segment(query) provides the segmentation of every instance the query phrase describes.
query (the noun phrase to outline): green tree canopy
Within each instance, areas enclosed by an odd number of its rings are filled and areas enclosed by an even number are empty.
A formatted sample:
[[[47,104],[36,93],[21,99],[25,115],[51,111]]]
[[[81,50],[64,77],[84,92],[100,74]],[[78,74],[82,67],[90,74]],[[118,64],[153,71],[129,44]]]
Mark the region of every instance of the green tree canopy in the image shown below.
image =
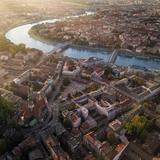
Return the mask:
[[[10,108],[10,104],[6,99],[1,96],[0,97],[0,121],[2,122],[6,122],[11,110]]]
[[[7,147],[7,143],[5,139],[0,139],[0,155],[2,155],[5,151]]]
[[[126,124],[125,127],[130,135],[135,136],[141,136],[141,134],[145,132],[144,130],[146,129],[149,123],[149,122],[146,117],[137,115],[133,117],[131,121]]]
[[[14,44],[8,40],[3,36],[0,36],[0,51],[8,51],[12,54],[14,55],[19,52],[26,53],[26,49],[27,50],[25,45],[24,44],[20,44],[18,45]]]
[[[118,140],[115,135],[113,131],[109,131],[107,134],[107,140],[110,144],[114,145],[118,143]]]
[[[110,66],[106,66],[104,72],[103,76],[104,78],[108,78],[108,76],[112,74],[112,68]]]

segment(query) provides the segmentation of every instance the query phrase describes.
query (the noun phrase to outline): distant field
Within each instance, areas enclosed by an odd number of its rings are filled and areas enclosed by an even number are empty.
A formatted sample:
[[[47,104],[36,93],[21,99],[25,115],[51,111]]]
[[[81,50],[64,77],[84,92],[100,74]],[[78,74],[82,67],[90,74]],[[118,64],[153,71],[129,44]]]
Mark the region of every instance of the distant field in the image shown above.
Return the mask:
[[[28,22],[39,19],[43,19],[49,17],[66,15],[71,14],[75,14],[73,13],[78,12],[87,8],[89,6],[88,5],[85,0],[1,0],[0,3],[0,33],[3,33],[8,29],[13,26]]]
[[[30,22],[36,20],[48,18],[56,16],[61,16],[65,15],[74,14],[83,10],[85,10],[89,8],[91,9],[96,7],[100,8],[106,6],[103,4],[109,1],[111,2],[116,1],[121,1],[119,0],[0,0],[0,34],[4,34],[9,28],[28,22]]]
[[[63,3],[75,5],[86,6],[87,5],[87,1],[83,0],[62,0],[65,2]]]

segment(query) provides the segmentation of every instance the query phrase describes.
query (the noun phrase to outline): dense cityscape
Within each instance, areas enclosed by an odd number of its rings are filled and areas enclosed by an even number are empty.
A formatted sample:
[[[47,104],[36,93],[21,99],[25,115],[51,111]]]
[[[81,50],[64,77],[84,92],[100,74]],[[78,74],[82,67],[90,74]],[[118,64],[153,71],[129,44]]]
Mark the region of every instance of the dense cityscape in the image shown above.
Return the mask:
[[[0,100],[0,160],[160,160],[160,1],[126,0],[116,0],[112,1],[102,0],[63,0],[57,1],[47,0],[45,4],[41,1],[35,0],[30,4],[29,1],[19,2],[19,1],[8,0],[1,6],[9,7],[8,16],[14,14],[13,20],[8,20],[5,24],[1,22],[0,37]],[[17,3],[21,3],[19,10],[15,9]],[[7,14],[0,8],[0,14]]]
[[[93,47],[103,47],[110,48],[127,49],[136,52],[140,54],[144,53],[148,54],[159,55],[160,53],[160,49],[159,51],[160,46],[159,42],[160,32],[159,28],[160,28],[159,18],[160,14],[160,6],[149,6],[147,9],[145,5],[141,7],[137,6],[133,7],[134,6],[121,7],[117,6],[110,8],[109,6],[107,9],[99,10],[96,14],[89,16],[82,17],[70,20],[62,21],[62,22],[42,24],[34,26],[30,34],[47,39],[59,41],[71,41],[75,44],[81,45],[85,45]]]

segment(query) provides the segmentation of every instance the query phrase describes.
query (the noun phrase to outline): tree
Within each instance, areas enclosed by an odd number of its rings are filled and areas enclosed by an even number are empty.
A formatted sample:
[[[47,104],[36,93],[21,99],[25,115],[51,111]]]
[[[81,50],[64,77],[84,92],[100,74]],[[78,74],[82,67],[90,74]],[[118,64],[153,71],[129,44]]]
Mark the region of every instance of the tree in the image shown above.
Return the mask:
[[[107,134],[107,139],[109,143],[114,145],[118,143],[118,140],[115,136],[114,132],[113,131],[109,131]]]
[[[11,110],[10,109],[10,103],[5,99],[1,96],[0,97],[0,121],[3,122],[7,122],[7,120]]]
[[[25,44],[19,44],[17,47],[19,52],[21,52],[25,54],[28,52],[26,52],[26,48]]]
[[[71,122],[65,118],[63,121],[63,124],[66,128],[71,129],[72,127]]]
[[[145,85],[145,81],[141,78],[136,76],[133,77],[128,80],[128,82],[129,84],[134,87],[135,86],[140,86]]]
[[[5,139],[0,139],[0,155],[2,155],[5,151],[7,147],[7,141],[6,143]]]
[[[96,83],[92,83],[92,84],[88,86],[85,90],[82,91],[86,93],[87,93],[97,90],[99,87],[100,86]]]
[[[23,44],[21,44],[17,45],[11,42],[4,37],[2,36],[0,36],[0,51],[10,51],[8,52],[12,53],[13,56],[17,53],[19,52],[26,53],[27,50],[25,45]]]
[[[110,74],[111,76],[112,73],[112,68],[110,66],[106,66],[104,72],[103,76],[104,78],[108,78]]]
[[[5,38],[6,37],[0,36],[0,50],[2,51],[4,51],[8,50],[9,45],[9,41]]]
[[[68,86],[70,83],[70,79],[68,78],[64,78],[63,82],[64,86]]]
[[[51,54],[48,56],[48,59],[51,64],[52,63],[56,62],[56,58],[55,55]]]
[[[133,136],[138,136],[138,137],[142,136],[142,137],[144,136],[140,134],[142,134],[146,131],[143,131],[148,127],[149,121],[145,118],[147,117],[137,115],[133,117],[131,121],[126,124],[125,127],[126,128],[128,133]]]
[[[147,135],[147,131],[144,129],[141,133],[139,137],[139,138],[141,142],[142,143],[143,143]]]

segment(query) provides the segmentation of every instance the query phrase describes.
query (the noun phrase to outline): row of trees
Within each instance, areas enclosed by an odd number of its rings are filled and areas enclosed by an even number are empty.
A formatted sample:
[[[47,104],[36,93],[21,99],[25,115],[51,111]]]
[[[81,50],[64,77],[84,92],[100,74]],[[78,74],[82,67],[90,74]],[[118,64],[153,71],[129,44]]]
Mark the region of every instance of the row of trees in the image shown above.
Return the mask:
[[[11,53],[14,57],[15,54],[19,52],[26,53],[27,51],[26,46],[23,44],[16,45],[11,42],[4,37],[2,36],[0,36],[0,51],[9,51],[9,53]]]
[[[12,106],[10,102],[6,99],[1,96],[0,97],[0,129],[1,127],[0,134],[0,155],[4,154],[7,151],[9,151],[21,141],[23,137],[23,135],[21,131],[21,129],[18,125],[18,124],[17,120],[15,120],[12,113],[13,113]]]

